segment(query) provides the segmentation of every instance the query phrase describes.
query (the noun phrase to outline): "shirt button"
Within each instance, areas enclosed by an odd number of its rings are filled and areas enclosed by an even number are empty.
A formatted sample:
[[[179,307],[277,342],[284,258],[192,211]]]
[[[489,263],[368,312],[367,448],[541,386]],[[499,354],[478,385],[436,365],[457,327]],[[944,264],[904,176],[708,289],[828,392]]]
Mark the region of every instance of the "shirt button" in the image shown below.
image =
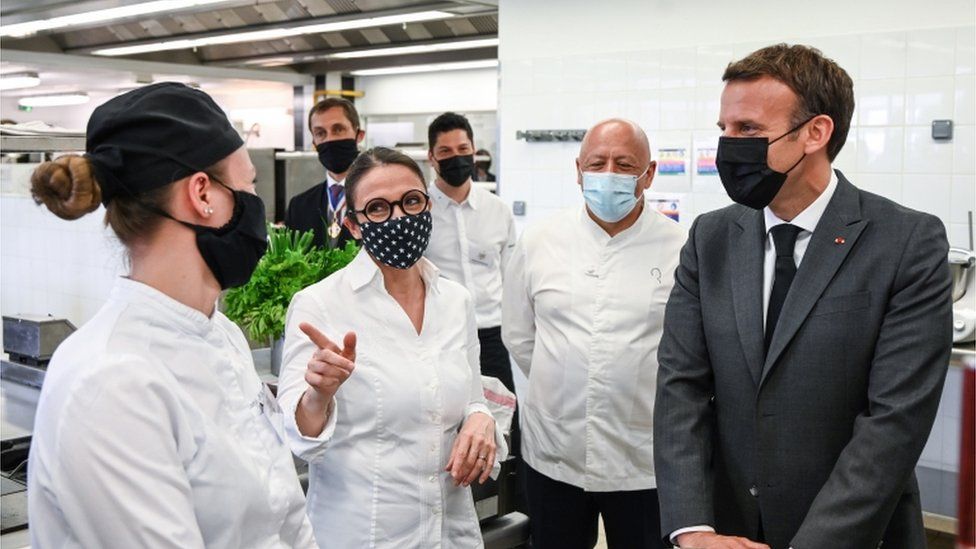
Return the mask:
[[[428,481],[432,483],[436,482],[436,477],[435,475],[431,475],[430,477],[429,475]]]
[[[759,492],[758,488],[754,485],[749,488],[749,493],[754,497],[758,497],[759,493]]]

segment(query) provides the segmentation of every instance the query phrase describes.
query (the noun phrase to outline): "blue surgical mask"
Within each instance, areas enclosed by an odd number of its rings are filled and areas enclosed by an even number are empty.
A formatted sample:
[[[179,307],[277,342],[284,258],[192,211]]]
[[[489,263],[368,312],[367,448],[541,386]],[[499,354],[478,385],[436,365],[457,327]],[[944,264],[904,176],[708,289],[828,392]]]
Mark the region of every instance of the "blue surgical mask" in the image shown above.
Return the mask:
[[[619,221],[629,214],[635,206],[637,201],[635,194],[637,181],[647,173],[646,169],[640,176],[610,172],[583,172],[582,177],[583,196],[587,206],[592,213],[605,222],[612,223]]]

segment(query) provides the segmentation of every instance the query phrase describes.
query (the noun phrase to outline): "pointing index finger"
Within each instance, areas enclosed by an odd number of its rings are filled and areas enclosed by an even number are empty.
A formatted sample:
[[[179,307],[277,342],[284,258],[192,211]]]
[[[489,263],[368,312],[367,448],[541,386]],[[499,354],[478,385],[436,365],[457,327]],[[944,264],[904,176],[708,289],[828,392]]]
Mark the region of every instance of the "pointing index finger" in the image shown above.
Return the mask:
[[[342,352],[331,340],[315,327],[306,322],[303,322],[298,326],[319,349],[326,349],[338,353]]]

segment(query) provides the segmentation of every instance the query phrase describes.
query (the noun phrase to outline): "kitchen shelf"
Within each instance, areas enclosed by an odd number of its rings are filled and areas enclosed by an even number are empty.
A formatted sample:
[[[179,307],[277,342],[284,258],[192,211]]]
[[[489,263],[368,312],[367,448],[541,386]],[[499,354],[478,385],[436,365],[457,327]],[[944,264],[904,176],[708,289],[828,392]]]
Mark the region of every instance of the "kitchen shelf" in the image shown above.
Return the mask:
[[[25,153],[48,152],[85,152],[85,136],[58,136],[38,135],[34,136],[0,135],[0,153]]]

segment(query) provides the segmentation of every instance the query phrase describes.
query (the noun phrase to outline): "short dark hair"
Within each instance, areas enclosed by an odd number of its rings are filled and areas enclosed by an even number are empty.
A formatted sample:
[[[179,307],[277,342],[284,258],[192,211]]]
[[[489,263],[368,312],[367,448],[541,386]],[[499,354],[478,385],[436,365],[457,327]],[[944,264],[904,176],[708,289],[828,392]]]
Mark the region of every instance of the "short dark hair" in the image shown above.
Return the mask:
[[[415,161],[405,154],[395,150],[383,147],[375,147],[359,154],[348,170],[344,184],[348,212],[352,215],[355,211],[355,199],[358,183],[368,172],[377,167],[387,165],[399,165],[407,168],[416,175],[421,184],[426,188],[426,181],[422,171]],[[351,218],[355,221],[355,215]]]
[[[338,107],[342,108],[346,117],[352,125],[354,131],[359,131],[361,126],[360,122],[360,118],[357,110],[352,102],[343,98],[330,97],[317,102],[310,110],[308,116],[308,125],[310,132],[312,129],[312,116],[326,111],[332,108]]]
[[[835,62],[825,56],[817,49],[807,46],[782,43],[760,49],[740,60],[728,64],[722,78],[723,82],[738,81],[749,81],[768,76],[788,86],[797,96],[797,104],[792,115],[791,126],[795,126],[814,116],[822,114],[829,116],[835,125],[827,146],[828,158],[833,161],[846,142],[855,105],[852,80],[848,73]]]
[[[434,119],[428,127],[428,135],[429,149],[432,150],[436,142],[438,135],[455,130],[464,130],[473,146],[473,132],[470,124],[465,116],[452,112],[445,112]]]

